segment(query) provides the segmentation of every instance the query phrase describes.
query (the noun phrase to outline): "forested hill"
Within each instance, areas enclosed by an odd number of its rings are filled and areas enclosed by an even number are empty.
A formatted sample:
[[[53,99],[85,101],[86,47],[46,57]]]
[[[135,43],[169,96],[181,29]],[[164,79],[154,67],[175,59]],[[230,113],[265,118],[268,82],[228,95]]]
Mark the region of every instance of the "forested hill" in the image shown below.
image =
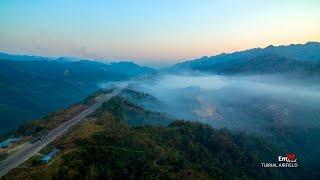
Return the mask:
[[[278,155],[285,153],[266,139],[241,133],[232,133],[225,129],[218,130],[204,124],[184,121],[176,121],[159,113],[146,110],[120,97],[116,97],[107,102],[84,122],[46,148],[42,153],[58,147],[61,151],[52,162],[46,165],[40,163],[41,156],[37,156],[24,163],[22,168],[16,168],[4,177],[17,179],[24,178],[39,179],[43,178],[48,179],[127,179],[245,179],[294,179],[300,177],[301,169],[289,169],[261,168],[259,163],[276,161]],[[19,133],[28,132],[28,128],[38,127],[39,133],[51,127],[45,124],[54,124],[67,110],[55,115],[44,121],[34,122]]]
[[[0,57],[0,133],[16,127],[27,120],[41,117],[51,111],[67,106],[80,100],[91,94],[99,89],[98,83],[114,81],[127,80],[142,75],[156,73],[152,68],[142,67],[131,62],[105,63],[84,60],[80,61],[52,60],[45,58],[29,56],[23,56],[24,59],[15,60],[15,56],[6,55]],[[32,58],[27,60],[25,58]]]

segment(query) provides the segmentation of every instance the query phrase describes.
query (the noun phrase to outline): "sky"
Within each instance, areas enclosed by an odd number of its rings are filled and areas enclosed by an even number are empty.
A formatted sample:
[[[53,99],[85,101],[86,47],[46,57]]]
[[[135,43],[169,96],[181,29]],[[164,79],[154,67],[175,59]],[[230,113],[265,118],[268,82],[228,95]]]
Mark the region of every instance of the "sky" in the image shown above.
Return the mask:
[[[283,45],[301,43],[309,41],[320,41],[320,0],[151,0],[35,0],[0,0],[0,51],[9,53],[48,56],[68,56],[113,61],[132,60],[141,64],[155,66],[163,66],[187,60],[191,60],[204,56],[210,56],[225,52],[230,52],[271,45]]]

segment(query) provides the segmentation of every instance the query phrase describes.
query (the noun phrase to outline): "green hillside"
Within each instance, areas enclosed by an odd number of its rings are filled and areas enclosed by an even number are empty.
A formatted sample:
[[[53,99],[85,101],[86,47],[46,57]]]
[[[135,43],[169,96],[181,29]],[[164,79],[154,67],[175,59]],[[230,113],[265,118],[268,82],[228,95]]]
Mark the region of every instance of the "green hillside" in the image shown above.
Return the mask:
[[[240,133],[232,133],[226,129],[217,130],[208,125],[198,123],[182,121],[174,121],[168,124],[172,119],[158,113],[147,111],[117,96],[106,103],[83,123],[46,148],[58,148],[62,151],[50,164],[42,164],[37,162],[37,156],[31,159],[5,176],[6,179],[115,179],[184,179],[188,178],[195,179],[277,179],[298,178],[300,169],[284,169],[278,170],[270,168],[260,168],[260,162],[274,162],[278,155],[285,153],[278,149],[275,145],[263,138]],[[56,118],[46,122],[55,122],[60,118]]]

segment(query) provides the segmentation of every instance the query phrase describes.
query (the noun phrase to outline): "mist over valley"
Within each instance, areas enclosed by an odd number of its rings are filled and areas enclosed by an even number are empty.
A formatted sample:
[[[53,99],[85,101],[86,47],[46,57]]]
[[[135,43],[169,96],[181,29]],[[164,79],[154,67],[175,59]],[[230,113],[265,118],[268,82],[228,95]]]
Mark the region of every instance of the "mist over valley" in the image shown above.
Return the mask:
[[[270,47],[208,57],[180,63],[164,69],[156,70],[129,62],[106,63],[93,61],[61,58],[50,59],[37,56],[18,56],[5,54],[0,56],[1,100],[0,110],[2,139],[14,136],[26,138],[41,137],[85,108],[92,108],[96,102],[100,107],[81,124],[84,132],[93,134],[81,138],[72,131],[72,139],[66,139],[53,143],[55,147],[61,147],[64,152],[72,150],[67,144],[91,153],[95,157],[82,161],[104,167],[116,161],[123,161],[125,168],[130,167],[130,156],[114,157],[114,161],[91,161],[97,158],[90,148],[101,144],[105,148],[115,147],[116,154],[123,150],[138,152],[142,149],[151,153],[152,157],[139,156],[140,160],[133,158],[135,162],[144,163],[149,167],[160,167],[160,171],[152,172],[146,171],[146,176],[157,174],[161,177],[162,167],[169,168],[168,173],[178,174],[171,169],[182,163],[181,172],[194,168],[192,162],[205,171],[205,175],[201,174],[202,170],[192,170],[198,177],[217,176],[222,172],[225,178],[229,172],[234,177],[240,176],[232,167],[245,166],[245,175],[259,177],[265,173],[270,173],[270,177],[314,177],[319,168],[315,158],[320,150],[318,143],[320,135],[320,58],[318,52],[320,43],[305,43],[307,44],[275,47]],[[292,152],[299,157],[299,164],[303,167],[291,175],[289,171],[281,172],[258,168],[251,172],[249,166],[256,166],[260,162],[273,160],[277,155]],[[78,155],[70,159],[65,159],[61,162],[67,166],[79,159]],[[15,170],[10,176],[14,177],[26,172]],[[37,177],[41,174],[36,168],[34,173]],[[98,103],[109,96],[107,101]],[[60,169],[60,173],[70,173]],[[199,157],[193,160],[194,153]],[[109,153],[101,152],[103,157]],[[113,167],[112,172],[120,169]],[[230,164],[224,164],[226,158]],[[247,167],[247,161],[252,164]],[[32,163],[39,163],[38,159]],[[135,164],[134,168],[141,167]],[[175,133],[174,138],[171,133]],[[215,159],[219,159],[217,164]]]

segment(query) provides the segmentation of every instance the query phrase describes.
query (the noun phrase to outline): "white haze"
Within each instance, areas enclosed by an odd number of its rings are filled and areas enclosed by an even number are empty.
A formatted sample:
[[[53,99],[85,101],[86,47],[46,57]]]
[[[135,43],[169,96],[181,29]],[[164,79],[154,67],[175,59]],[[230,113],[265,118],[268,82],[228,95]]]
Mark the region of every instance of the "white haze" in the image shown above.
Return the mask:
[[[158,99],[162,103],[156,104],[140,101],[140,104],[149,109],[167,113],[178,118],[194,121],[198,121],[210,124],[215,127],[224,127],[249,131],[264,131],[266,126],[271,126],[277,123],[290,126],[318,126],[320,118],[320,83],[310,80],[293,80],[285,76],[277,75],[267,76],[230,76],[208,75],[198,75],[194,76],[188,75],[162,75],[152,79],[130,82],[130,88],[150,94]]]

